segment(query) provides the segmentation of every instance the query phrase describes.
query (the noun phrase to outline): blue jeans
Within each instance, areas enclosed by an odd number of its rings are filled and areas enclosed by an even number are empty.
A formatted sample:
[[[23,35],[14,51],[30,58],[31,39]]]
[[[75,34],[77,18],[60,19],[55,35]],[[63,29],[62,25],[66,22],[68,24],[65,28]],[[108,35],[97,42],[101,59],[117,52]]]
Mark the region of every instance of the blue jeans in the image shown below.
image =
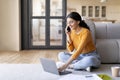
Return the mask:
[[[88,53],[84,54],[80,54],[78,58],[72,62],[73,68],[74,69],[86,69],[88,67],[93,67],[98,68],[100,66],[101,62],[100,57],[96,52],[97,51],[95,51]],[[70,58],[72,54],[65,52],[60,52],[58,55],[58,59],[63,62],[65,62]]]

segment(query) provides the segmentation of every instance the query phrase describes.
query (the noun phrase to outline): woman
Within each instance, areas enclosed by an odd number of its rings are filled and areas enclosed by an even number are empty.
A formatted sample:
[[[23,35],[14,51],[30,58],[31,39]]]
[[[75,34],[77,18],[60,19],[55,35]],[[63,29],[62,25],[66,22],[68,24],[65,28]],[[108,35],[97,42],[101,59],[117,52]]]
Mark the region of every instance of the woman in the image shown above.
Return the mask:
[[[67,19],[67,26],[65,30],[67,38],[67,48],[69,52],[60,52],[58,56],[58,59],[63,62],[65,63],[60,67],[57,69],[60,71],[62,71],[66,69],[67,68],[72,68],[77,70],[78,69],[84,69],[90,71],[92,66],[93,67],[98,68],[100,66],[101,60],[100,62],[100,57],[96,52],[96,48],[94,42],[93,42],[91,33],[89,28],[87,24],[82,20],[80,15],[78,14],[80,13],[74,12],[70,12],[72,13],[68,14]]]

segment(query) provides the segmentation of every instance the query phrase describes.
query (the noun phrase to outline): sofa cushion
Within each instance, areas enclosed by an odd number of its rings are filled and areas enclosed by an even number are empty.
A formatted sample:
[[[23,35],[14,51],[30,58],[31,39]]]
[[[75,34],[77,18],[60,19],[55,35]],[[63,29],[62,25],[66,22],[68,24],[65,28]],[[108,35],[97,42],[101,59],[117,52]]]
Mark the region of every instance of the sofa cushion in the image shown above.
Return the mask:
[[[115,39],[97,39],[96,42],[97,52],[100,54],[102,63],[118,63],[119,61],[119,55],[120,57],[119,52],[119,48],[118,41]],[[120,42],[119,43],[120,45]]]
[[[95,32],[95,26],[94,22],[89,19],[86,19],[84,20],[89,27],[92,34],[92,36],[94,43],[96,43],[96,39],[95,35],[96,37]]]
[[[107,38],[110,39],[120,39],[120,24],[118,23],[114,24],[116,23],[110,23],[112,24],[107,24]]]
[[[119,50],[118,56],[119,58],[118,62],[120,63],[120,39],[118,39],[116,40],[118,44]]]
[[[105,23],[95,22],[96,32],[95,31],[96,35],[96,39],[107,39],[107,24]]]

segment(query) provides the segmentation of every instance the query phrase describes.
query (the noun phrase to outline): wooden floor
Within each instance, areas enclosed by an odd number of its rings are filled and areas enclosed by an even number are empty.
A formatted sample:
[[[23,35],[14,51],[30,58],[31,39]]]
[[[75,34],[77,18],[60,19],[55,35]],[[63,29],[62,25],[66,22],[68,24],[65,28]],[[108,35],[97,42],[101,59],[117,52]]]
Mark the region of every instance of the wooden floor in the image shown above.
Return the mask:
[[[56,61],[58,60],[57,56],[59,52],[64,51],[66,50],[28,50],[26,51],[18,51],[20,52],[14,51],[0,51],[0,64],[39,64],[40,62],[39,58],[40,59],[42,57],[48,58],[52,59]]]

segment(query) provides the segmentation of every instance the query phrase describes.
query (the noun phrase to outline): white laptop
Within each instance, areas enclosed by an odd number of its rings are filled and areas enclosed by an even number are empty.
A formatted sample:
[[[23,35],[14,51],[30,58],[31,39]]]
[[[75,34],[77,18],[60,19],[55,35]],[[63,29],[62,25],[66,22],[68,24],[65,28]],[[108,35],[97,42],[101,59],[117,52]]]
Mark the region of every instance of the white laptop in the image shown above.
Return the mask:
[[[69,71],[66,70],[62,72],[59,72],[56,65],[55,61],[52,60],[47,58],[40,58],[41,63],[44,70],[44,71],[58,75],[63,75],[68,74],[73,72]]]

